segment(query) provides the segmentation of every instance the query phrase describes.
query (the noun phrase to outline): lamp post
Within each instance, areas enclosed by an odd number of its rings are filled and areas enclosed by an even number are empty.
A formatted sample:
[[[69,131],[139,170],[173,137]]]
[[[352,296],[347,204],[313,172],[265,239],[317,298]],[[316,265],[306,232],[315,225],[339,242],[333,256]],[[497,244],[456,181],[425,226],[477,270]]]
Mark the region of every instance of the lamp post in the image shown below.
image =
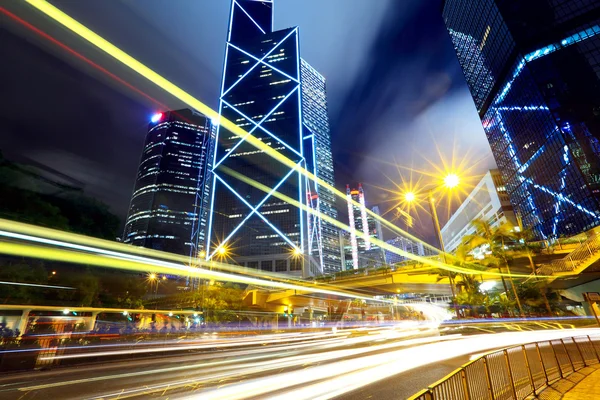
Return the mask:
[[[427,193],[427,201],[429,206],[433,224],[439,242],[444,264],[447,264],[447,260],[443,238],[441,233],[441,229],[437,213],[435,202],[433,195],[433,189],[430,189]],[[456,174],[450,173],[443,178],[443,186],[449,189],[454,189],[459,185],[460,179]],[[455,312],[457,319],[461,319],[458,308],[456,304],[456,299],[455,290],[453,282],[453,278],[449,275],[449,282],[452,293]],[[404,201],[409,204],[417,200],[417,197],[415,193],[409,191],[404,194]]]
[[[150,287],[153,299],[155,300],[155,309],[157,309],[157,305],[156,302],[157,298],[158,282],[159,282],[158,277],[155,273],[150,273],[148,276],[148,280],[150,283]],[[154,290],[154,285],[156,282],[156,290]]]

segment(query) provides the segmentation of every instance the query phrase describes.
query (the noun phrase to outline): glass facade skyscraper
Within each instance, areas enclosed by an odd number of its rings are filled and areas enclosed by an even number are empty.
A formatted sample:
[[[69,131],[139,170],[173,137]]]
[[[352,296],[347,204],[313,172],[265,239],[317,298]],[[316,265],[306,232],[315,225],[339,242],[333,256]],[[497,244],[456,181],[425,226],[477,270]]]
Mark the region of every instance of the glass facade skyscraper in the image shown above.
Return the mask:
[[[220,126],[218,130],[213,173],[214,192],[211,201],[211,210],[207,243],[207,259],[225,257],[247,267],[270,271],[309,275],[316,275],[335,267],[335,253],[340,246],[330,233],[331,227],[313,214],[282,199],[281,195],[335,218],[337,215],[331,198],[312,180],[306,178],[298,169],[305,168],[326,181],[333,183],[333,165],[331,157],[324,78],[300,58],[297,27],[273,31],[273,1],[232,0],[220,103],[220,115],[236,124],[295,163],[295,168],[289,167]]]
[[[531,227],[539,239],[578,233],[600,224],[600,3],[592,0],[444,0],[442,13],[493,153],[512,204],[527,227]]]
[[[312,159],[307,159],[307,169],[332,187],[335,187],[333,160],[331,147],[325,78],[304,60],[300,59],[301,75],[303,134],[305,150],[305,154],[312,155]],[[342,263],[339,245],[339,238],[338,229],[324,218],[319,218],[309,214],[308,234],[309,238],[309,245],[312,245],[311,254],[319,255],[319,247],[321,251],[323,273],[331,273],[342,270]],[[337,221],[338,213],[335,204],[335,194],[325,187],[320,187],[316,182],[308,185],[309,191],[307,198],[313,209]]]
[[[184,255],[198,256],[203,250],[205,239],[212,180],[210,174],[216,130],[205,116],[187,109],[173,111],[166,111],[155,115],[150,123],[142,155],[122,241],[138,246]]]

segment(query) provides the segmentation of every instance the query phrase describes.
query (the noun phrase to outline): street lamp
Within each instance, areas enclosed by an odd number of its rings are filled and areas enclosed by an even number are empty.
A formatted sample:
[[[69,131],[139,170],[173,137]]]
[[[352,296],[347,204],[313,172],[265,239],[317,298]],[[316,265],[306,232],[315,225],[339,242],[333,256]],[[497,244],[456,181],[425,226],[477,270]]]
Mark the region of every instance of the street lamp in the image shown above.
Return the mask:
[[[156,300],[157,296],[158,287],[159,281],[158,275],[154,273],[150,273],[147,278],[150,283],[151,291],[152,294],[154,283],[156,283],[156,288],[154,291],[154,300]],[[157,307],[157,305],[155,301],[155,310]]]
[[[430,189],[428,192],[427,198],[430,209],[430,213],[432,217],[432,221],[437,234],[440,244],[440,248],[444,254],[445,252],[444,244],[441,233],[441,228],[439,222],[435,205],[435,200],[433,196],[433,189]],[[460,179],[456,173],[450,173],[444,177],[443,182],[443,186],[449,189],[453,189],[457,187],[460,183]],[[411,191],[407,191],[409,192],[404,193],[404,198],[407,203],[411,203],[417,200],[417,197],[415,193]],[[444,263],[445,261],[445,253],[444,255]]]
[[[452,173],[447,175],[444,179],[444,186],[451,189],[457,186],[460,182],[460,181],[459,177],[455,174]]]
[[[435,201],[433,194],[433,189],[428,190],[427,198],[433,223],[439,242],[444,264],[447,264],[444,242],[442,237],[441,230],[436,208]],[[459,185],[460,179],[456,173],[450,173],[445,176],[443,180],[443,186],[448,189],[454,189]],[[416,200],[416,195],[412,192],[405,192],[404,197],[406,202],[410,203]],[[452,282],[449,282],[453,293],[454,301],[455,302],[455,296]],[[457,318],[460,319],[458,311],[455,303],[455,308]]]

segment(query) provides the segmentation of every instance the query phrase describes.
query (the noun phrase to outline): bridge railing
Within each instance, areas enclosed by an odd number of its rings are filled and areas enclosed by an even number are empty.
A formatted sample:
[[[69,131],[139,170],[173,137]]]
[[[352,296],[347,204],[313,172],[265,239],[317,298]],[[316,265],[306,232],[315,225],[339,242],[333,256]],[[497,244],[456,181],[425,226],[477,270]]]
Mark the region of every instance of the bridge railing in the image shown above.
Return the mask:
[[[600,256],[600,233],[594,233],[593,235],[565,257],[557,260],[555,260],[548,264],[541,267],[536,272],[541,275],[551,275],[552,273],[569,272],[574,271],[588,262],[595,256]]]
[[[408,400],[492,400],[496,399],[511,400],[520,400],[539,393],[551,384],[587,366],[600,363],[600,335],[593,336],[579,336],[520,345],[489,353],[464,365],[449,375],[413,396]]]

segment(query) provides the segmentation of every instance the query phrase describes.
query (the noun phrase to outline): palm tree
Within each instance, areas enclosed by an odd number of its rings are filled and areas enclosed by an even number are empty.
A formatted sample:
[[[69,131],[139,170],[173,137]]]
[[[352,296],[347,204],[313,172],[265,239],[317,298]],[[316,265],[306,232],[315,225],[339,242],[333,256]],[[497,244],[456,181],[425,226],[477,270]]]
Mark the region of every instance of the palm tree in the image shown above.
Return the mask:
[[[453,271],[442,269],[436,270],[438,277],[438,281],[448,277],[452,296],[454,308],[457,319],[460,319],[460,315],[459,310],[457,303],[456,298],[455,279],[458,274]]]
[[[521,316],[524,316],[523,310],[521,304],[514,282],[511,275],[510,268],[508,264],[508,258],[505,247],[505,241],[514,240],[514,228],[509,224],[503,224],[497,227],[492,227],[487,221],[481,220],[473,220],[472,224],[476,231],[475,234],[467,235],[463,238],[463,244],[469,246],[471,250],[487,244],[491,253],[498,261],[497,266],[499,271],[502,273],[503,268],[506,268],[514,297],[518,307]],[[508,289],[504,280],[502,279],[507,294]]]
[[[533,274],[536,278],[536,282],[540,282],[537,276],[537,270],[533,259],[534,253],[534,248],[530,242],[533,237],[533,232],[529,229],[523,229],[520,218],[518,218],[520,230],[514,232],[514,237],[519,243],[519,247],[520,253],[527,257]],[[541,295],[543,299],[547,312],[552,315],[551,307],[546,294],[546,285],[542,285],[540,289]]]

